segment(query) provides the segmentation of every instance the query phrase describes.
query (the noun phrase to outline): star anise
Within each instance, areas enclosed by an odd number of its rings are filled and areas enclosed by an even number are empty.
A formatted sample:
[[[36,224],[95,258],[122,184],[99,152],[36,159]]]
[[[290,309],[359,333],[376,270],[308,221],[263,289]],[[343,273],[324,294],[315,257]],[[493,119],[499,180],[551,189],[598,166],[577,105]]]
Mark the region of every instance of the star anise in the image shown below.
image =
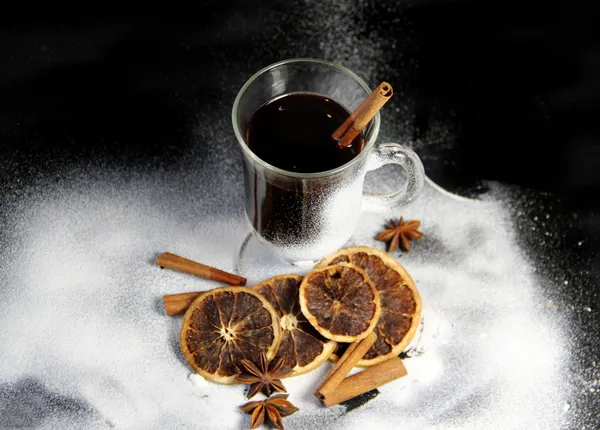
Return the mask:
[[[386,230],[380,233],[375,239],[386,242],[390,242],[388,252],[393,252],[400,246],[404,251],[409,252],[411,248],[410,240],[418,240],[422,238],[423,234],[416,229],[420,226],[420,221],[416,220],[411,220],[404,223],[402,216],[399,221],[390,220],[390,224],[386,224]]]
[[[291,369],[283,368],[283,358],[278,359],[276,362],[269,362],[264,354],[261,354],[259,366],[246,359],[240,360],[247,372],[236,377],[235,382],[251,385],[248,391],[247,398],[250,399],[259,392],[261,392],[268,397],[274,390],[281,392],[287,391],[279,379],[291,373]]]
[[[260,401],[251,401],[240,407],[240,408],[244,413],[252,415],[250,425],[250,429],[255,429],[262,425],[266,417],[272,426],[280,430],[284,429],[282,421],[282,417],[290,415],[299,410],[293,404],[286,400],[288,396],[287,394],[277,394],[268,399]]]

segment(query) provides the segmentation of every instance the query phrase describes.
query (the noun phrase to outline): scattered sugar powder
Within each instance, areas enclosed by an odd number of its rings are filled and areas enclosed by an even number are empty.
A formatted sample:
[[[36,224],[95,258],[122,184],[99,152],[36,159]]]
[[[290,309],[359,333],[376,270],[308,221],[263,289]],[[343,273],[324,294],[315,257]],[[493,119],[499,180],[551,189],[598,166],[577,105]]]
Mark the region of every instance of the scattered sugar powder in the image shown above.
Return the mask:
[[[230,429],[247,428],[250,420],[236,408],[245,402],[242,386],[220,386],[193,374],[178,349],[178,334],[182,318],[165,317],[161,301],[162,294],[213,288],[215,283],[155,267],[152,262],[158,253],[167,250],[229,271],[238,270],[253,283],[269,276],[298,270],[273,259],[252,239],[244,240],[248,232],[238,194],[226,195],[227,180],[198,188],[196,175],[157,173],[144,176],[101,171],[83,178],[72,175],[54,188],[41,189],[22,200],[13,213],[12,236],[0,252],[3,297],[0,315],[0,381],[0,428],[16,424],[54,428],[177,428]],[[428,182],[419,201],[401,212],[407,219],[420,219],[425,236],[409,254],[398,254],[399,260],[413,276],[422,295],[424,308],[422,331],[414,341],[406,364],[409,376],[381,388],[378,397],[348,414],[343,406],[320,408],[311,393],[329,368],[328,364],[309,374],[285,380],[292,401],[301,411],[285,419],[286,429],[340,428],[508,428],[561,428],[571,394],[566,383],[569,373],[565,363],[566,335],[543,302],[541,288],[517,245],[504,202],[491,196],[481,201],[458,198]],[[373,239],[386,219],[399,213],[363,214],[351,243],[384,247]],[[32,393],[32,385],[42,392],[39,403],[49,404],[45,414],[37,415],[21,400]]]

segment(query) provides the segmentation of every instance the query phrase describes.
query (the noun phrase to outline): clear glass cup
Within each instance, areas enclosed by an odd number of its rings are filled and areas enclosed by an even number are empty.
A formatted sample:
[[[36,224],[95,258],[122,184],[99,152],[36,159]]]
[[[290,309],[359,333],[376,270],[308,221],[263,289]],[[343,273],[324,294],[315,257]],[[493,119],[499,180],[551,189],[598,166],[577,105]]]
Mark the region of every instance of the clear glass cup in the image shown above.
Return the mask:
[[[293,93],[312,93],[330,98],[352,112],[372,91],[360,77],[342,66],[321,60],[304,58],[285,60],[263,68],[250,78],[239,91],[234,103],[232,113],[233,127],[243,155],[245,198],[245,213],[253,234],[260,243],[290,263],[299,265],[310,264],[343,246],[352,235],[362,210],[383,211],[409,204],[416,198],[424,184],[424,169],[419,157],[410,149],[396,143],[376,143],[380,122],[379,112],[363,132],[364,149],[346,164],[327,171],[312,173],[302,173],[287,171],[267,163],[254,154],[246,142],[246,128],[253,114],[264,104],[283,95]],[[398,164],[405,170],[407,180],[402,188],[390,194],[370,194],[362,192],[365,174],[386,164]]]

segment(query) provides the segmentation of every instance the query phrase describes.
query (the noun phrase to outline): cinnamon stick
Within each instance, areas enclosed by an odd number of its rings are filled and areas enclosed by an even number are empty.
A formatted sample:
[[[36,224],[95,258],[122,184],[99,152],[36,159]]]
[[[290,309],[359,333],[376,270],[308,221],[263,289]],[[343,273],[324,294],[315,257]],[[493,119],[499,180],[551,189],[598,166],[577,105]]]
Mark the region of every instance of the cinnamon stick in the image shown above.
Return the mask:
[[[325,393],[320,393],[317,398],[323,406],[328,407],[338,404],[379,387],[392,381],[407,375],[407,371],[401,359],[397,357],[395,357],[369,367],[365,370],[344,379],[335,390]]]
[[[327,377],[314,393],[317,398],[335,391],[340,384],[356,364],[359,360],[363,358],[365,354],[373,344],[377,338],[377,335],[372,331],[368,336],[359,342],[352,343],[338,361]]]
[[[321,384],[315,391],[315,395],[323,390],[323,387],[328,383],[331,385],[329,386],[336,385],[330,382],[333,375],[337,374],[340,367],[347,360],[343,359],[349,357],[358,346],[362,342],[358,341],[360,342],[355,342],[350,344],[347,348],[343,355],[338,360],[335,365],[328,374]],[[342,378],[343,379],[346,375],[343,375]],[[339,385],[338,381],[337,385]]]
[[[165,306],[165,310],[167,315],[172,316],[182,314],[188,309],[191,304],[202,292],[189,292],[187,293],[183,293],[167,295],[163,296],[163,301]]]
[[[206,279],[213,280],[227,284],[237,286],[239,285],[244,286],[247,282],[246,278],[241,277],[212,267],[198,263],[170,253],[166,252],[156,259],[156,264],[163,268],[167,268],[195,275]]]
[[[393,94],[393,88],[388,82],[382,82],[352,113],[336,130],[332,135],[332,139],[338,142],[338,147],[343,148],[350,145],[354,139],[367,125],[374,117],[377,113],[390,98]]]

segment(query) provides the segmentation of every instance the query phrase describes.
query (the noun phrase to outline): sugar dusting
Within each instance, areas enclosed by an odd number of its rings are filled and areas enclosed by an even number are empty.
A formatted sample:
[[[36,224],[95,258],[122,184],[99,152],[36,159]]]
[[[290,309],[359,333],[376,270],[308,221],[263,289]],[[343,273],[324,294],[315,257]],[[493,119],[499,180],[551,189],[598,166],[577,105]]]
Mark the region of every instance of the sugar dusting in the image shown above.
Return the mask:
[[[113,175],[110,182],[77,178],[54,189],[43,190],[21,203],[14,215],[18,236],[2,253],[2,270],[5,282],[0,337],[3,364],[0,378],[9,383],[0,393],[0,404],[11,404],[18,394],[10,389],[25,379],[39,381],[51,392],[80,400],[93,411],[74,421],[42,421],[45,426],[58,428],[103,425],[138,428],[158,427],[245,428],[250,420],[235,408],[245,402],[242,387],[214,385],[191,373],[178,349],[179,318],[165,317],[160,298],[163,294],[212,288],[214,283],[152,266],[152,259],[165,249],[227,270],[239,270],[253,283],[272,275],[298,270],[275,260],[252,239],[238,259],[237,253],[248,231],[240,210],[224,217],[211,206],[220,198],[219,190],[207,192],[201,205],[184,187],[178,190],[169,177],[129,177]],[[286,428],[361,428],[368,425],[383,429],[401,424],[409,428],[559,428],[570,396],[564,375],[565,338],[538,294],[540,288],[514,240],[514,233],[503,202],[491,197],[484,201],[460,200],[428,184],[420,200],[403,212],[404,217],[422,219],[425,238],[416,244],[413,252],[398,257],[414,277],[424,299],[424,323],[415,354],[405,360],[410,375],[381,388],[381,394],[361,408],[346,414],[344,407],[321,408],[311,394],[328,369],[328,364],[309,374],[286,380],[291,401],[302,410],[286,420]],[[362,214],[353,244],[383,246],[372,239],[387,215]]]

